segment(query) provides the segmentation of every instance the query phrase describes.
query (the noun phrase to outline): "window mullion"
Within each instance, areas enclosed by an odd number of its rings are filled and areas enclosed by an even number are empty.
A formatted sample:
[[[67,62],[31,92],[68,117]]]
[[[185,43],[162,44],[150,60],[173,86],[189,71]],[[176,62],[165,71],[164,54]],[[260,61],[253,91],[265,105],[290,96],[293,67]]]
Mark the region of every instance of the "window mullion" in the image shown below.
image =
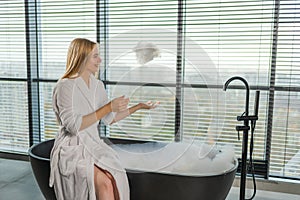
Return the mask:
[[[181,122],[182,114],[181,116],[182,98],[182,64],[183,64],[182,60],[183,56],[182,57],[183,51],[182,49],[183,45],[183,13],[184,15],[183,9],[184,11],[183,4],[183,0],[179,0],[178,3],[178,7],[177,28],[177,45],[176,74],[176,89],[175,110],[175,141],[181,141],[182,139],[182,129]]]
[[[278,34],[279,14],[280,4],[280,0],[276,0],[275,3],[274,17],[273,36],[271,63],[269,89],[268,109],[267,126],[267,130],[266,147],[265,154],[267,165],[267,173],[264,178],[269,178],[270,159],[271,155],[271,143],[272,135],[273,115],[274,102],[275,86],[275,82],[276,66],[277,48]]]
[[[37,1],[31,0],[27,0],[29,1],[24,1],[25,5],[25,10],[26,32],[26,45],[27,67],[27,79],[28,101],[29,128],[29,145],[31,146],[41,141],[40,111],[39,106],[39,84],[38,77],[39,79],[38,67],[40,63],[39,58],[39,52],[40,50],[38,40],[39,31],[38,30],[39,22],[37,10],[39,10]]]
[[[96,32],[97,42],[101,45],[100,49],[101,53],[101,56],[104,68],[103,72],[100,71],[100,68],[98,78],[103,81],[105,87],[107,90],[106,84],[107,79],[106,72],[107,74],[106,66],[109,64],[108,47],[108,4],[107,0],[97,0],[96,3],[96,22],[97,34]],[[98,125],[98,127],[99,135],[103,137],[108,137],[109,135],[109,129],[105,126],[100,121]]]

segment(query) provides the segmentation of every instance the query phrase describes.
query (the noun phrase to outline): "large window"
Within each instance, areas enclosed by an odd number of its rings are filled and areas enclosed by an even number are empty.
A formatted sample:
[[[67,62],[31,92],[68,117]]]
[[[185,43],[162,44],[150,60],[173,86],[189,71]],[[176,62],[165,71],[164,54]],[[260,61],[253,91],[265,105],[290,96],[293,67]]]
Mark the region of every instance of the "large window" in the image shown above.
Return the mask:
[[[300,40],[300,31],[299,27],[300,23],[300,6],[298,1],[289,1],[281,1],[278,16],[278,26],[276,65],[272,71],[276,71],[274,79],[275,85],[273,114],[272,131],[270,169],[270,174],[279,176],[292,177],[296,177],[300,178],[300,126],[299,122],[300,116]]]
[[[255,90],[261,90],[259,115],[254,138],[255,145],[254,158],[257,163],[257,168],[264,168],[260,173],[266,177],[269,175],[299,177],[299,161],[297,157],[299,149],[299,139],[296,118],[299,118],[297,98],[298,98],[299,85],[297,81],[297,46],[297,6],[291,1],[233,1],[229,0],[219,1],[210,0],[204,1],[164,1],[156,0],[152,1],[126,2],[114,0],[101,1],[105,12],[100,13],[104,23],[100,24],[103,47],[106,63],[103,67],[101,79],[106,82],[109,94],[112,98],[124,94],[133,98],[132,104],[142,100],[161,100],[160,110],[141,112],[133,115],[126,120],[106,129],[107,135],[111,137],[121,137],[146,140],[181,140],[185,141],[196,140],[234,144],[239,157],[241,153],[241,141],[238,141],[235,126],[239,124],[236,120],[236,116],[242,114],[245,110],[245,91],[240,82],[235,82],[235,87],[226,92],[222,91],[222,86],[227,79],[233,76],[242,76],[247,80],[250,86],[250,115],[253,111]],[[160,49],[161,55],[145,65],[140,65],[136,57],[135,48],[140,41],[154,44]],[[160,69],[156,76],[152,76],[157,68]],[[270,150],[275,153],[270,155]],[[281,85],[284,79],[285,85]]]
[[[0,99],[1,97],[0,106],[0,150],[12,152],[26,151],[29,146],[28,102],[27,94],[26,51],[25,26],[25,10],[22,1],[7,1],[1,2],[0,11],[0,69]]]
[[[67,49],[70,41],[76,37],[85,37],[100,43],[102,62],[99,77],[104,81],[109,97],[114,98],[121,95],[129,96],[131,100],[130,105],[147,100],[160,101],[160,106],[154,110],[137,112],[126,119],[112,126],[102,127],[101,134],[111,137],[161,141],[196,141],[234,144],[237,156],[241,155],[241,141],[238,141],[235,126],[242,123],[236,121],[236,117],[245,111],[245,90],[241,82],[235,81],[225,93],[222,89],[224,82],[232,76],[242,76],[248,81],[251,90],[249,112],[253,113],[255,90],[261,90],[259,113],[254,140],[254,159],[258,167],[262,167],[258,173],[265,177],[272,176],[300,179],[300,129],[299,125],[300,109],[299,27],[300,11],[297,1],[249,0],[201,0],[182,1],[178,0],[151,0],[136,1],[104,0],[90,1],[70,0],[64,1],[32,0],[27,2],[25,7],[23,1],[6,1],[0,8],[0,33],[1,98],[0,137],[0,151],[26,152],[31,144],[54,137],[57,129],[51,102],[52,90],[56,81],[64,73]],[[141,62],[143,45],[150,49],[160,49],[150,62]]]

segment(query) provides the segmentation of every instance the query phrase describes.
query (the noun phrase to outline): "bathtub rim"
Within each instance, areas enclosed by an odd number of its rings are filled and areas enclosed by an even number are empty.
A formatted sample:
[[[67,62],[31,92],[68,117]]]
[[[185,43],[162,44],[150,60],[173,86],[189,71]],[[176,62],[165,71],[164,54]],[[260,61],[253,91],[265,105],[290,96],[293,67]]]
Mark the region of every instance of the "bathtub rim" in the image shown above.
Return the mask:
[[[231,168],[223,172],[217,173],[198,174],[186,173],[187,174],[181,173],[174,173],[163,171],[154,171],[139,169],[125,168],[126,172],[133,173],[153,173],[172,176],[189,177],[201,178],[202,177],[211,177],[224,176],[238,170],[237,169],[239,164],[237,157],[236,159],[235,157],[234,162],[234,166]]]
[[[48,142],[48,141],[52,140],[51,138],[50,140],[46,140],[36,144],[32,145],[28,150],[28,154],[29,156],[39,160],[45,161],[49,161],[50,163],[50,158],[46,158],[41,156],[38,156],[31,151],[34,149],[34,148],[42,143]]]
[[[202,174],[182,173],[174,173],[163,171],[154,171],[142,169],[129,168],[125,168],[126,172],[131,173],[153,173],[167,175],[172,176],[191,177],[198,177],[196,178],[205,177],[212,177],[223,176],[232,173],[232,172],[237,170],[239,163],[237,158],[234,158],[234,166],[231,168],[223,172],[217,173],[219,174],[213,173]],[[29,148],[28,152],[29,156],[30,156],[36,159],[49,162],[50,164],[50,158],[46,158],[41,156],[39,156],[33,153],[32,150],[37,146],[43,143],[49,142],[52,140],[54,141],[54,139],[50,139],[51,140],[46,140],[39,143],[33,145]]]

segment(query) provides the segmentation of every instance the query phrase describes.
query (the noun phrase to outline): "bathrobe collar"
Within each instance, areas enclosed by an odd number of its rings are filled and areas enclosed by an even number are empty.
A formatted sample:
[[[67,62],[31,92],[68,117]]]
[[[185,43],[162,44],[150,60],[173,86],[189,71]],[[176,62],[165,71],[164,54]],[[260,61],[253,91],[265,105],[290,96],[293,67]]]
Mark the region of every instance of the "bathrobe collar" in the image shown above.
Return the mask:
[[[90,75],[90,77],[89,88],[83,79],[81,78],[83,77],[79,77],[75,79],[75,85],[79,90],[85,98],[87,101],[90,107],[94,110],[95,108],[95,99],[97,83],[96,78],[92,75]]]

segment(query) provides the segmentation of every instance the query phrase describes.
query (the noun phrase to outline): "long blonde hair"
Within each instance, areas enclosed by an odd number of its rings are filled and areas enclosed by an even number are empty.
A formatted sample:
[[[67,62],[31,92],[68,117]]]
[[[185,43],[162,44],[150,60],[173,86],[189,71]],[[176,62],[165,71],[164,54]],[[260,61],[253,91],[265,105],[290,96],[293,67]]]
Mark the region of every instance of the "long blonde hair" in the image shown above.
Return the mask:
[[[80,72],[86,61],[89,55],[92,51],[97,45],[97,43],[96,43],[84,38],[75,38],[71,43],[68,50],[66,67],[66,71],[64,75],[63,75],[61,79],[65,78],[69,78]]]

